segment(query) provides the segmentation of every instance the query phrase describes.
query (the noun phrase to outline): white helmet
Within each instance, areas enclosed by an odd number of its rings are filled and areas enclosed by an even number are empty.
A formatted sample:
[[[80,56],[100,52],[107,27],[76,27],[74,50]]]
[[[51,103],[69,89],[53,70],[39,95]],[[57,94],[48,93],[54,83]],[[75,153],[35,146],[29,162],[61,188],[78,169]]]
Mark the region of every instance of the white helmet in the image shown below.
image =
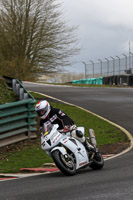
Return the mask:
[[[35,109],[38,114],[41,118],[41,119],[45,119],[48,115],[51,110],[50,104],[45,100],[41,101],[39,101],[36,105]]]

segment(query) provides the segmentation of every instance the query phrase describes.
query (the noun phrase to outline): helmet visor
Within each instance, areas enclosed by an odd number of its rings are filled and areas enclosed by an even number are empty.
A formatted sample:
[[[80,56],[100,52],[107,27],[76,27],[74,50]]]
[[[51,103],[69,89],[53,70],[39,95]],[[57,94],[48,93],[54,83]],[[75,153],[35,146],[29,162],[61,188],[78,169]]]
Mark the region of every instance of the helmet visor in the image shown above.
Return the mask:
[[[38,115],[41,116],[45,115],[47,113],[48,109],[48,104],[46,107],[37,111]]]

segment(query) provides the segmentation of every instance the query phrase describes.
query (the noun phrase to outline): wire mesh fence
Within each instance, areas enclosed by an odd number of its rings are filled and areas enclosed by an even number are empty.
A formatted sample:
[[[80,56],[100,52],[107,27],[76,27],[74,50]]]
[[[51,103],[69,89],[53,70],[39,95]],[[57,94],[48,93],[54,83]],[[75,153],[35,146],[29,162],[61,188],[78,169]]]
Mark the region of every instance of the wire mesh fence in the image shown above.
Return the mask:
[[[100,58],[98,62],[89,61],[91,62],[87,64],[85,63],[84,62],[85,66],[85,74],[86,78],[95,78],[101,76],[105,77],[107,76],[122,75],[133,74],[133,55],[131,52],[128,56],[124,54],[122,55],[125,57],[121,58],[117,56],[116,56],[117,58],[116,59],[112,57],[111,58],[110,60],[106,58],[105,57],[105,61],[100,60]]]

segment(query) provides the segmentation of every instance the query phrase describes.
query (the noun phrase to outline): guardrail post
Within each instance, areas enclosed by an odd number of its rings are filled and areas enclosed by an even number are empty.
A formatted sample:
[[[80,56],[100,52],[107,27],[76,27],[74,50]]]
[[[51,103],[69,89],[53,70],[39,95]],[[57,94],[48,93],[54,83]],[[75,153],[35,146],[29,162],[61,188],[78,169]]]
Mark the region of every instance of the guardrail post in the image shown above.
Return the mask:
[[[16,92],[18,96],[19,94],[20,86],[17,82],[16,87]]]
[[[23,100],[24,98],[24,89],[22,88],[20,88],[19,95],[19,100]]]
[[[37,136],[34,134],[33,136],[33,131],[36,131],[36,127],[34,126],[38,123],[34,120],[36,116],[34,105],[36,103],[36,99],[34,102],[34,100],[30,100],[32,101],[28,103],[28,137],[32,138],[31,137],[33,138]]]
[[[12,82],[12,87],[14,92],[16,93],[16,84],[17,80],[15,79],[13,79]]]
[[[26,93],[24,93],[24,99],[28,99],[28,94]]]

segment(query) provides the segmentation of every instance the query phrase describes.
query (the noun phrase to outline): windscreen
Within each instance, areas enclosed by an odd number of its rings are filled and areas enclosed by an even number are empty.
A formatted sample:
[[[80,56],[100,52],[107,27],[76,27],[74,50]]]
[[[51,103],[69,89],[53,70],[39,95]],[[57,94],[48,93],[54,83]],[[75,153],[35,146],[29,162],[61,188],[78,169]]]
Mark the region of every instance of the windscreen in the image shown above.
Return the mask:
[[[42,130],[43,135],[45,136],[50,133],[53,127],[53,125],[51,124],[48,125],[44,124]]]

